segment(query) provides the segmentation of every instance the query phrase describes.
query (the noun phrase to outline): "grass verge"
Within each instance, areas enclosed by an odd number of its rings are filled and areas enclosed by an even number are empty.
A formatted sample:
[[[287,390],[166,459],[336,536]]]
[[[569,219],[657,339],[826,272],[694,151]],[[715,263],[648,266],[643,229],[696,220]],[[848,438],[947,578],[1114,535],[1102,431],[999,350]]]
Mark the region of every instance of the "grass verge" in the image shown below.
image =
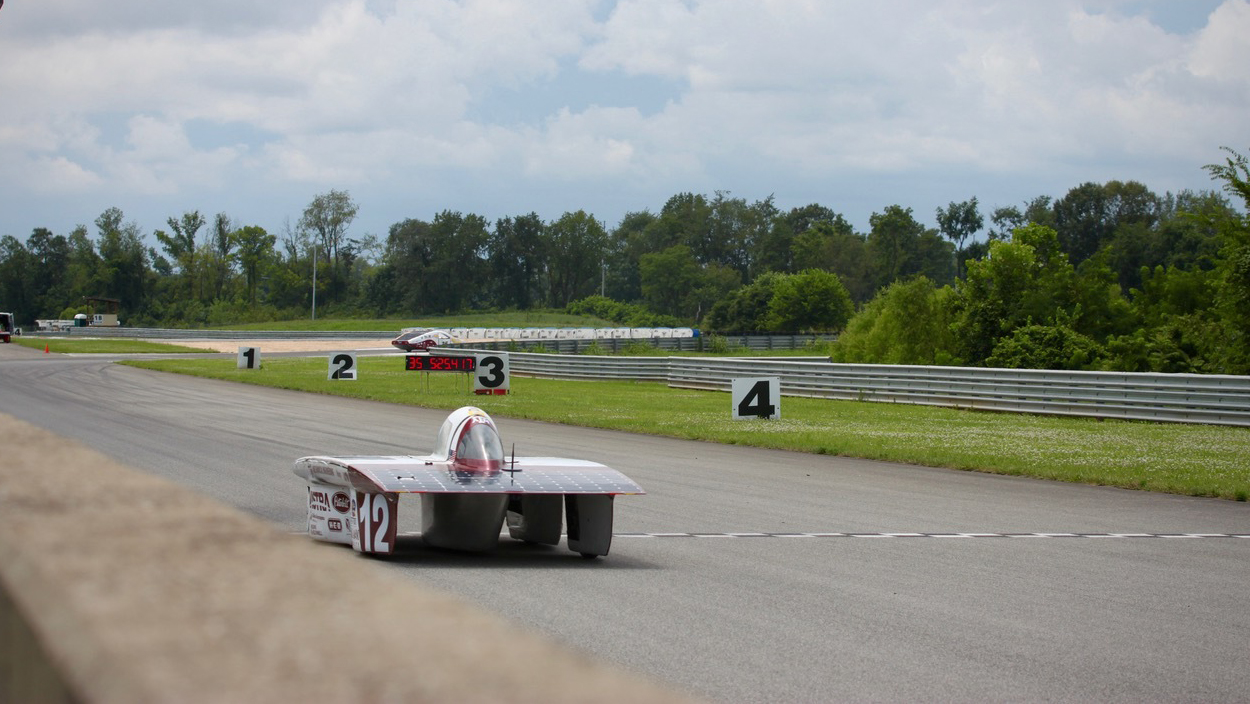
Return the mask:
[[[114,354],[137,353],[206,353],[204,349],[171,344],[153,342],[141,340],[122,339],[41,338],[21,337],[13,341],[24,346],[59,353],[95,353]]]
[[[555,380],[514,377],[509,396],[474,396],[460,374],[422,376],[404,371],[400,357],[359,357],[358,381],[328,381],[325,358],[285,358],[265,360],[260,370],[239,370],[231,360],[159,360],[123,362],[138,367],[297,390],[450,410],[468,404],[504,416],[724,443],[837,455],[1244,501],[1250,493],[1250,429],[1209,426],[1001,414],[922,406],[785,397],[780,421],[731,421],[727,393],[672,389],[660,383]]]

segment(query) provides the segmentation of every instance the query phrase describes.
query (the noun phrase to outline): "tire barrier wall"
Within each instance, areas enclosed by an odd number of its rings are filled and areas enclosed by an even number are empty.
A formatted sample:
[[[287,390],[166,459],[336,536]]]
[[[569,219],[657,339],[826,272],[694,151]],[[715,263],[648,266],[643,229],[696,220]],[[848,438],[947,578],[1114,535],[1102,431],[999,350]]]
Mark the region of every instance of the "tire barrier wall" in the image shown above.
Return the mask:
[[[402,579],[352,552],[281,532],[272,525],[162,479],[120,465],[91,450],[1,413],[0,434],[7,442],[0,475],[0,657],[0,702],[451,701],[691,701],[655,684],[592,661],[470,605]]]

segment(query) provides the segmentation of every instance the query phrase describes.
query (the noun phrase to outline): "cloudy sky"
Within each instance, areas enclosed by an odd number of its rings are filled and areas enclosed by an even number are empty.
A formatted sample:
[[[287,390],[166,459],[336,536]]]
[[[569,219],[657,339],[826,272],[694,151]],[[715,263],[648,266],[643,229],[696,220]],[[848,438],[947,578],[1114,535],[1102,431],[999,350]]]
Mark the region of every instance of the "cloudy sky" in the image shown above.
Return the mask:
[[[660,209],[675,192],[724,192],[753,201],[773,195],[783,209],[816,202],[836,210],[865,232],[870,214],[899,203],[932,225],[934,208],[977,195],[984,211],[1044,195],[1059,196],[1084,181],[1139,180],[1158,192],[1215,187],[1201,167],[1223,158],[1218,147],[1250,148],[1250,0],[541,0],[223,0],[184,3],[161,0],[7,0],[0,11],[0,232],[24,240],[35,226],[65,234],[115,205],[148,234],[185,210],[218,213],[277,232],[320,192],[346,189],[361,207],[351,235],[385,235],[392,223],[452,209],[495,218],[534,211],[547,220],[583,208],[613,227],[627,211]]]

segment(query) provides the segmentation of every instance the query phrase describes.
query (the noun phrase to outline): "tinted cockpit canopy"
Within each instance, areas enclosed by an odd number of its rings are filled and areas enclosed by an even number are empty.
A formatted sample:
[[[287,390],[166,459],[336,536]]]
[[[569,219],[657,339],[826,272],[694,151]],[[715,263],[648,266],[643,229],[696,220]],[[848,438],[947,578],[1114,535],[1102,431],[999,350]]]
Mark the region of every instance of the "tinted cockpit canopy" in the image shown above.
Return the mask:
[[[503,467],[504,451],[498,433],[494,426],[484,418],[470,417],[463,425],[453,453],[455,469],[471,471],[498,471]]]

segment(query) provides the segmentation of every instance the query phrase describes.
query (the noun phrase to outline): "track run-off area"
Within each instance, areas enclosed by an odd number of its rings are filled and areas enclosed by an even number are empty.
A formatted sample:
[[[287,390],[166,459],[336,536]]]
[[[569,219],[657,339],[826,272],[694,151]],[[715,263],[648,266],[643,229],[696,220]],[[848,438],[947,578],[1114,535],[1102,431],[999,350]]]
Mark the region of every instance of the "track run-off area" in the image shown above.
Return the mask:
[[[649,492],[616,499],[616,538],[609,557],[589,562],[566,550],[502,541],[498,551],[466,555],[425,548],[416,538],[417,502],[402,497],[400,554],[389,560],[358,559],[362,570],[383,569],[460,596],[596,657],[718,701],[951,700],[1243,701],[1250,614],[1244,595],[1250,574],[1250,504],[647,436],[496,417],[502,436],[522,454],[586,458],[620,469]],[[87,445],[138,469],[160,475],[296,532],[305,524],[305,486],[290,470],[293,459],[310,454],[402,454],[427,452],[445,412],[187,377],[114,365],[109,357],[63,356],[7,345],[0,348],[0,410]]]

